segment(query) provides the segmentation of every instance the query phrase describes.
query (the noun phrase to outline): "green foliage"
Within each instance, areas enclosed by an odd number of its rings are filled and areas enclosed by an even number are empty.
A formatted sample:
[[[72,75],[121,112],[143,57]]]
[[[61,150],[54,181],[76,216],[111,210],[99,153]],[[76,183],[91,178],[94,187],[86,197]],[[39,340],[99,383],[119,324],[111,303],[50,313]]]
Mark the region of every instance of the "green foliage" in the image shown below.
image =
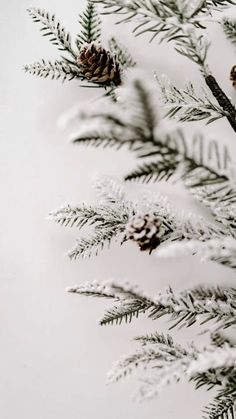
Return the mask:
[[[236,45],[236,19],[234,18],[224,17],[222,21],[222,24],[224,32],[226,36],[233,44],[234,45]]]
[[[87,112],[83,112],[83,117],[80,122],[81,130],[74,135],[73,142],[78,144],[85,143],[97,146],[116,147],[128,146],[138,158],[146,159],[144,163],[126,176],[126,180],[139,179],[147,181],[160,179],[167,180],[174,175],[183,179],[185,183],[196,196],[200,198],[200,187],[205,201],[214,201],[214,197],[220,197],[229,203],[234,201],[236,194],[233,184],[230,179],[230,168],[231,160],[226,147],[222,147],[215,141],[208,141],[201,135],[196,135],[192,138],[186,138],[182,130],[178,129],[159,129],[160,123],[158,116],[158,110],[148,86],[144,82],[138,81],[134,78],[131,87],[124,92],[124,96],[114,105],[107,103],[101,112],[100,103],[97,110]]]
[[[181,122],[189,122],[203,120],[207,120],[207,125],[227,115],[214,99],[210,98],[205,89],[202,89],[202,95],[199,95],[191,81],[182,89],[178,88],[169,80],[164,76],[162,77],[156,77],[160,88],[163,105],[167,109],[166,113],[166,117],[176,119]]]
[[[60,51],[65,51],[69,53],[73,58],[76,58],[76,54],[72,47],[71,42],[71,36],[69,32],[64,28],[58,20],[56,20],[55,14],[50,15],[47,11],[36,8],[29,8],[28,11],[34,22],[42,24],[41,31],[44,36],[48,36],[51,43],[57,46]]]
[[[161,254],[162,244],[166,242],[165,251],[177,245],[182,252],[185,248],[200,255],[232,268],[236,268],[236,226],[235,217],[236,187],[228,150],[214,141],[207,141],[200,133],[189,137],[180,129],[167,127],[160,118],[152,89],[139,77],[133,77],[131,83],[123,86],[118,93],[112,91],[112,99],[100,103],[87,113],[84,108],[79,123],[80,129],[73,138],[74,143],[87,143],[95,146],[116,147],[127,146],[143,163],[126,176],[126,180],[158,180],[181,179],[198,200],[211,208],[214,218],[220,225],[192,215],[180,215],[158,196],[151,199],[144,198],[141,203],[128,200],[122,187],[106,179],[95,184],[100,201],[95,205],[66,206],[50,214],[55,222],[65,227],[88,228],[88,235],[79,238],[75,246],[69,253],[71,259],[82,258],[96,253],[115,239],[122,244],[127,240],[126,228],[132,217],[145,208],[160,219],[163,231],[156,254]],[[115,305],[107,310],[100,321],[100,325],[107,325],[127,323],[144,314],[155,321],[162,317],[170,321],[170,328],[209,324],[217,333],[212,334],[210,346],[197,348],[193,344],[185,348],[174,342],[171,336],[157,333],[136,337],[140,349],[122,358],[115,364],[108,377],[109,382],[117,381],[142,366],[151,376],[144,379],[139,394],[141,398],[150,398],[158,394],[161,386],[179,380],[184,376],[197,387],[216,388],[218,392],[212,404],[205,409],[206,419],[227,419],[234,418],[236,396],[236,343],[218,332],[236,325],[236,291],[234,287],[201,286],[177,292],[170,288],[154,297],[150,297],[127,285],[93,282],[67,289],[70,293],[113,300]],[[200,96],[191,83],[180,89],[170,83],[159,81],[168,117],[177,119],[181,122],[203,120],[209,123],[225,116],[235,129],[235,108],[210,73],[206,61],[210,42],[198,30],[205,29],[207,20],[211,18],[212,9],[220,11],[236,2],[229,0],[172,0],[168,2],[161,0],[138,0],[134,1],[118,0],[89,0],[79,19],[81,29],[73,47],[70,35],[56,18],[43,10],[35,8],[28,9],[33,20],[41,24],[41,30],[59,50],[70,55],[54,62],[42,60],[24,67],[27,72],[46,78],[69,80],[76,78],[82,80],[77,63],[77,57],[82,44],[99,41],[101,34],[101,22],[94,3],[104,3],[106,13],[122,14],[122,22],[135,21],[134,34],[150,33],[151,40],[160,35],[160,40],[173,41],[177,52],[191,60],[198,65],[218,104],[204,91]],[[109,51],[117,58],[123,70],[136,65],[128,50],[112,37],[109,41]],[[222,23],[226,36],[235,44],[236,25],[234,19],[224,18]],[[227,234],[233,237],[228,241]]]
[[[93,0],[93,3],[102,3],[104,6],[104,14],[112,14],[121,15],[123,19],[118,22],[138,22],[134,27],[133,31],[137,36],[147,32],[151,34],[151,41],[160,34],[163,34],[161,40],[166,40],[170,41],[182,36],[182,25],[187,23],[197,28],[205,29],[205,23],[204,18],[207,14],[209,19],[209,12],[213,9],[222,10],[235,3],[234,0],[222,0],[216,1],[206,0],[193,2],[172,0],[167,2],[160,0],[151,0],[147,1],[143,0],[139,0],[134,2],[129,2],[122,0]]]
[[[173,339],[169,336],[160,335],[156,332],[155,337],[155,345],[152,341],[152,346],[142,345],[141,349],[127,356],[123,356],[117,363],[115,363],[112,369],[108,374],[108,382],[113,382],[117,381],[131,373],[140,366],[154,368],[158,369],[159,375],[162,376],[163,369],[165,372],[165,380],[167,377],[167,368],[173,372],[173,366],[178,366],[178,370],[182,369],[186,362],[190,361],[192,357],[191,352],[186,350],[179,345],[174,343]],[[177,377],[172,375],[172,380]],[[167,378],[171,381],[171,375]]]
[[[106,287],[102,284],[89,283],[69,289],[70,292],[91,296],[107,297],[115,299],[117,303],[110,309],[106,311],[100,322],[101,325],[121,324],[123,322],[130,322],[141,314],[147,313],[148,317],[154,321],[166,315],[172,323],[170,329],[177,327],[189,327],[198,322],[201,326],[210,321],[214,321],[216,329],[225,329],[236,324],[236,306],[235,302],[236,296],[236,292],[234,288],[212,287],[198,287],[178,293],[175,293],[170,287],[165,293],[161,293],[154,298],[149,297],[130,287],[118,285],[113,283],[109,284],[108,293]]]
[[[73,45],[70,33],[64,27],[56,18],[55,15],[39,8],[32,8],[28,9],[29,14],[35,23],[41,23],[41,29],[42,35],[48,37],[51,43],[64,53],[69,54],[69,58],[63,55],[55,61],[47,60],[43,59],[34,63],[30,64],[24,66],[25,72],[45,78],[68,80],[77,79],[82,81],[86,80],[88,84],[86,87],[93,87],[104,88],[107,90],[107,94],[114,98],[114,84],[94,82],[85,78],[80,72],[77,60],[79,55],[81,46],[93,42],[99,42],[101,34],[101,20],[94,4],[88,0],[85,10],[80,14],[79,21],[81,29],[75,40],[75,45]],[[119,55],[124,69],[132,65],[131,57],[125,49],[124,52],[119,51]],[[114,50],[116,46],[118,53],[119,44],[114,42]],[[127,57],[127,63],[124,61]]]
[[[80,78],[80,75],[78,67],[76,65],[69,63],[64,60],[59,61],[59,60],[53,61],[55,62],[50,61],[46,61],[43,59],[39,61],[32,64],[26,65],[24,66],[24,70],[30,74],[36,75],[40,77],[45,78],[49,77],[57,80],[60,78],[64,81],[67,80],[71,80],[76,78]]]
[[[113,37],[108,41],[109,49],[114,56],[116,56],[117,59],[123,69],[131,68],[135,66],[136,64],[127,48],[124,45],[117,41],[115,37]]]
[[[80,207],[75,207],[67,206],[55,211],[50,214],[51,218],[59,224],[72,227],[82,228],[86,225],[94,226],[94,234],[87,238],[79,238],[76,245],[68,254],[71,259],[76,259],[80,257],[90,257],[93,253],[97,254],[99,250],[103,248],[105,243],[110,244],[111,240],[124,231],[132,210],[125,203],[121,203],[120,206],[115,207],[110,205],[103,205],[97,206],[85,205],[85,204]]]
[[[105,245],[109,246],[112,239],[117,235],[117,231],[115,228],[112,230],[107,230],[103,231],[102,229],[96,229],[95,233],[90,237],[82,238],[78,239],[76,245],[68,252],[68,256],[72,259],[76,259],[81,258],[90,257],[93,255],[97,255],[99,251],[103,249]]]
[[[92,2],[88,1],[85,9],[79,16],[79,22],[81,26],[81,30],[79,34],[77,36],[76,43],[78,48],[81,49],[80,48],[83,44],[88,43],[88,44],[92,42],[99,41],[101,34],[101,20],[99,15],[95,6]]]
[[[193,30],[189,30],[186,34],[184,34],[179,38],[177,40],[175,50],[180,54],[186,57],[191,60],[195,63],[200,66],[200,68],[204,73],[208,73],[206,62],[207,55],[209,47],[210,47],[210,43],[207,39],[207,37],[202,35],[203,34],[197,35]]]

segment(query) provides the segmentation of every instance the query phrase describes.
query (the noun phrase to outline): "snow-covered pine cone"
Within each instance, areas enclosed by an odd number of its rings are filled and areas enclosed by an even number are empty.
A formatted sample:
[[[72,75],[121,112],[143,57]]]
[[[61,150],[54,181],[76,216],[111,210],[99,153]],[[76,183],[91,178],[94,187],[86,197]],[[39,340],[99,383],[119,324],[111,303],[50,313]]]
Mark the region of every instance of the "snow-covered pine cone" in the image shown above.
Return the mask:
[[[236,89],[236,65],[232,67],[230,74],[230,79],[232,82],[233,87]]]
[[[162,223],[160,219],[156,215],[152,214],[137,214],[130,220],[126,227],[126,238],[135,242],[139,245],[141,251],[149,251],[150,253],[160,244],[160,240],[163,235],[164,231],[162,227]]]
[[[101,45],[96,44],[93,42],[90,44],[84,45],[81,49],[79,56],[77,58],[77,64],[79,68],[81,73],[86,79],[96,83],[100,83],[105,84],[111,82],[117,86],[121,84],[121,79],[120,68],[119,63],[114,56],[112,56],[110,52],[105,50]]]

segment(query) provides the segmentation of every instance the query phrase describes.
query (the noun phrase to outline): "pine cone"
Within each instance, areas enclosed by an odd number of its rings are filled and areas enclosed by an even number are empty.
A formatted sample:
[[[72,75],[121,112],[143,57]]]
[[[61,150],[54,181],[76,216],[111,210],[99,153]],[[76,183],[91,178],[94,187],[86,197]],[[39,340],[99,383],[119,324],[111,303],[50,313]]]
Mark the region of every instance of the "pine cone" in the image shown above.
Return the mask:
[[[233,87],[236,89],[236,65],[232,67],[230,74],[230,79],[232,82]]]
[[[126,239],[129,239],[135,242],[139,245],[141,251],[148,251],[151,253],[160,243],[160,239],[163,235],[164,231],[162,227],[161,228],[162,222],[158,217],[153,214],[145,214],[143,215],[135,215],[126,226]]]
[[[93,82],[107,84],[105,83],[113,82],[117,86],[121,84],[120,71],[120,67],[118,62],[115,57],[114,57],[100,45],[97,45],[94,43],[83,46],[77,59],[77,63],[79,67],[81,74],[87,79]]]

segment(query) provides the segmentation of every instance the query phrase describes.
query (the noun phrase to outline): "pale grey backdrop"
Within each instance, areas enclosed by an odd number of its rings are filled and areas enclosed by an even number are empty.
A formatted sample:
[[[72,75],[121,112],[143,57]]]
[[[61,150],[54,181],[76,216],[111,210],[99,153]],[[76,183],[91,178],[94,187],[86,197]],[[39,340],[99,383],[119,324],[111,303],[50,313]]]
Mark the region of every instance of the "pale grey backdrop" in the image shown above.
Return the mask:
[[[200,418],[200,410],[211,395],[202,391],[194,392],[191,386],[184,383],[164,389],[158,400],[136,405],[130,398],[138,383],[134,380],[127,380],[112,386],[105,386],[105,376],[113,361],[133,348],[131,340],[135,335],[155,330],[166,330],[165,322],[153,323],[142,318],[128,326],[100,328],[96,322],[105,307],[103,302],[66,294],[64,290],[67,286],[93,279],[113,278],[138,283],[141,288],[151,291],[163,289],[170,284],[178,289],[198,283],[233,282],[233,276],[230,271],[212,264],[201,265],[197,260],[188,258],[170,261],[160,261],[139,252],[134,246],[115,247],[88,261],[71,262],[64,254],[73,244],[78,233],[74,230],[63,229],[47,220],[48,212],[64,203],[77,203],[95,198],[91,187],[91,176],[98,172],[120,176],[133,166],[134,160],[125,152],[104,151],[72,146],[67,142],[65,133],[56,127],[59,116],[78,101],[90,100],[95,92],[80,88],[76,82],[62,84],[56,81],[42,80],[23,73],[22,65],[42,57],[53,58],[57,53],[46,39],[41,38],[38,28],[27,16],[26,8],[30,6],[44,7],[55,13],[74,34],[77,28],[77,16],[85,1],[29,0],[1,1],[1,82],[0,86],[1,116],[0,132],[1,136],[1,254],[0,331],[0,418],[5,419],[120,419],[141,419]],[[198,85],[202,80],[193,64],[175,54],[170,45],[148,44],[147,36],[134,40],[128,27],[112,25],[113,18],[104,18],[104,38],[114,33],[131,48],[134,56],[149,78],[152,71],[166,72],[170,78],[180,83],[191,77]],[[209,31],[215,42],[210,52],[210,66],[229,95],[234,96],[228,77],[231,66],[236,63],[234,52],[216,25]],[[227,141],[235,154],[234,134],[225,120],[208,127],[206,131],[221,141]],[[168,188],[169,197],[179,206],[194,208],[192,198],[186,198],[183,189]],[[192,339],[197,329],[172,333],[181,342]]]

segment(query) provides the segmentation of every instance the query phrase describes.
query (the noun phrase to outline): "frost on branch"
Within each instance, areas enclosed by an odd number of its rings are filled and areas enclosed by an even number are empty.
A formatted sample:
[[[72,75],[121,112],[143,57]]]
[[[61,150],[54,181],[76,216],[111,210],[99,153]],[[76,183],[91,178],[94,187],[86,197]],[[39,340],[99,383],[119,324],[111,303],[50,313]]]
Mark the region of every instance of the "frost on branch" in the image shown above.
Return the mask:
[[[194,134],[189,138],[181,129],[172,126],[160,118],[160,113],[151,87],[134,72],[129,81],[117,93],[117,103],[112,103],[109,98],[103,100],[96,103],[88,110],[78,111],[77,120],[80,128],[73,133],[72,139],[75,144],[89,144],[96,146],[119,148],[125,146],[131,150],[140,161],[136,169],[124,176],[126,180],[141,180],[147,182],[151,180],[168,180],[172,178],[182,179],[191,192],[203,203],[213,210],[218,200],[228,206],[235,201],[236,191],[235,182],[232,182],[231,170],[232,162],[227,148],[214,140],[209,141],[202,135],[198,133]]]
[[[178,242],[171,243],[167,245],[163,248],[156,252],[156,257],[175,257],[189,255],[198,255],[202,261],[212,260],[234,269],[236,269],[236,240],[230,237],[220,238],[222,239],[217,238],[204,241],[193,240]]]
[[[120,284],[113,281],[94,281],[88,283],[75,286],[67,289],[68,292],[87,296],[109,298],[115,300],[115,305],[106,311],[100,322],[101,325],[121,324],[123,322],[131,322],[134,318],[138,318],[141,314],[145,314],[151,319],[155,321],[164,316],[168,318],[171,323],[170,329],[177,327],[189,327],[193,325],[197,322],[201,325],[211,321],[215,323],[215,329],[225,329],[236,324],[236,307],[235,302],[236,294],[234,288],[220,287],[205,287],[201,286],[179,292],[175,292],[172,288],[168,288],[165,292],[159,292],[156,296],[152,297],[144,293],[128,284]]]
[[[214,99],[210,96],[206,90],[202,88],[202,94],[197,93],[191,81],[182,89],[176,87],[165,75],[156,78],[160,88],[163,103],[166,110],[166,116],[172,118],[176,119],[181,122],[189,122],[202,120],[206,120],[208,124],[213,122],[227,115]]]
[[[157,219],[161,227],[161,235],[159,229],[155,229],[156,233],[157,246],[169,241],[178,240],[189,240],[193,239],[203,241],[213,238],[223,238],[226,233],[225,229],[208,222],[204,218],[177,212],[172,208],[167,200],[159,195],[153,196],[150,200],[144,197],[135,203],[126,197],[125,192],[121,185],[113,180],[106,177],[103,177],[95,183],[95,188],[98,193],[98,203],[94,205],[83,204],[78,206],[74,206],[68,205],[57,210],[51,212],[50,217],[57,223],[63,226],[76,227],[80,229],[86,226],[91,228],[94,232],[86,237],[79,238],[75,246],[69,253],[70,259],[75,259],[96,254],[107,244],[108,246],[115,238],[122,244],[129,239],[128,231],[127,227],[137,214],[140,217],[145,216],[145,209]],[[155,234],[152,233],[152,242],[155,242]],[[149,227],[145,234],[149,234]]]

